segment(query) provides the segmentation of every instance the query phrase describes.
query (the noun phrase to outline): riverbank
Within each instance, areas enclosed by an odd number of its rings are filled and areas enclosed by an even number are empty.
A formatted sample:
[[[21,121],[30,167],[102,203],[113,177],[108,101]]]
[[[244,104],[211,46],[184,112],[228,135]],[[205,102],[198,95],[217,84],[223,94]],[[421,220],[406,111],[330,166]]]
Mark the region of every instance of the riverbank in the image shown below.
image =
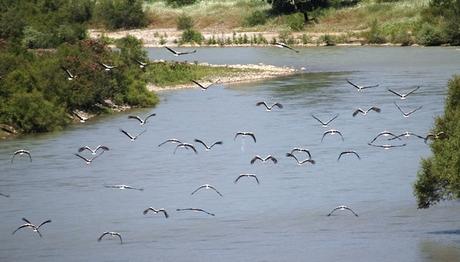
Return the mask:
[[[223,73],[214,75],[210,75],[201,82],[205,86],[213,83],[224,84],[233,84],[237,83],[257,81],[291,75],[302,72],[298,70],[290,67],[280,67],[271,65],[259,64],[250,64],[242,65],[238,64],[234,65],[221,65],[202,63],[197,66],[205,66],[213,68],[226,69],[230,69]],[[200,88],[192,82],[178,84],[162,86],[156,85],[152,83],[147,84],[147,90],[154,92],[159,92],[169,90],[192,88]]]

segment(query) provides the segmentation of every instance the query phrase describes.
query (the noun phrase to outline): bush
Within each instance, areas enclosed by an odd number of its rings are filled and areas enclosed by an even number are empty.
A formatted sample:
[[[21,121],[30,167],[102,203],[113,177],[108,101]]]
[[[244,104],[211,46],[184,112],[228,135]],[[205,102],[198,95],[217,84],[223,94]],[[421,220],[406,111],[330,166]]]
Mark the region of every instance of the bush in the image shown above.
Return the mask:
[[[95,19],[110,29],[128,28],[138,28],[145,27],[148,22],[147,16],[142,7],[143,1],[141,0],[101,0],[97,2],[95,9]]]
[[[203,35],[199,32],[192,29],[186,29],[182,34],[181,39],[181,43],[192,43],[201,44],[204,39]]]
[[[244,24],[247,26],[254,26],[261,25],[265,24],[267,20],[267,16],[266,12],[259,10],[255,10],[257,11],[253,11],[250,15],[245,18],[245,20]]]
[[[197,2],[197,0],[166,0],[166,4],[172,7],[180,7],[193,4]]]
[[[426,208],[442,200],[452,199],[456,199],[460,198],[460,154],[458,154],[460,147],[460,77],[456,75],[449,83],[449,88],[445,105],[444,116],[436,118],[435,124],[433,132],[437,133],[441,131],[447,135],[444,139],[437,139],[430,145],[433,155],[427,159],[423,159],[421,163],[422,165],[417,175],[417,180],[414,185],[414,193],[417,199],[419,208]]]
[[[304,17],[303,15],[299,13],[297,13],[290,15],[286,16],[286,20],[287,24],[291,30],[295,31],[299,31],[303,30],[304,24]]]
[[[371,22],[369,31],[365,34],[366,39],[368,43],[375,44],[381,44],[386,42],[386,40],[384,36],[382,34],[379,27],[378,28],[378,23],[376,19],[375,19]]]
[[[177,29],[179,30],[183,30],[192,29],[194,25],[194,21],[193,21],[192,17],[189,16],[184,13],[177,18]]]
[[[431,46],[439,45],[445,42],[445,38],[442,33],[441,29],[430,24],[426,23],[424,23],[418,31],[417,34],[417,42],[422,45]]]

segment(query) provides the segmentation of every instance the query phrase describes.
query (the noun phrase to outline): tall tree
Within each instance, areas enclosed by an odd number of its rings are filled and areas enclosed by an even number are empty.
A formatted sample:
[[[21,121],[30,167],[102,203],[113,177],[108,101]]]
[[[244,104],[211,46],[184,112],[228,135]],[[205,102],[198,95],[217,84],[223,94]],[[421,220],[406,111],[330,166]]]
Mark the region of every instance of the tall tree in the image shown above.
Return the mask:
[[[305,23],[307,23],[310,19],[307,13],[314,11],[315,9],[327,7],[330,5],[330,0],[268,0],[266,1],[272,5],[272,10],[276,13],[290,13],[299,12],[303,14]]]

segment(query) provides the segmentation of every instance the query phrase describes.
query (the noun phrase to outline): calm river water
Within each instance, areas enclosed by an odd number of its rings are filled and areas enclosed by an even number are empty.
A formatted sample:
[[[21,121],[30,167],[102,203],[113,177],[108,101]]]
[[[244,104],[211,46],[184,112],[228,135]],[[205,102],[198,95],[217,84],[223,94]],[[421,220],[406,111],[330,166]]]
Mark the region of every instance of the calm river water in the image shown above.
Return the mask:
[[[0,192],[11,196],[0,198],[0,261],[376,261],[456,261],[460,256],[460,201],[442,203],[427,210],[418,210],[412,191],[421,158],[430,156],[429,147],[420,139],[411,136],[396,142],[379,139],[378,143],[407,143],[405,147],[384,150],[367,144],[378,132],[386,130],[399,134],[408,131],[423,135],[430,131],[435,117],[442,114],[448,78],[460,71],[460,51],[454,48],[334,48],[303,48],[299,54],[276,48],[200,48],[196,54],[184,58],[190,61],[233,64],[261,63],[304,68],[306,73],[278,79],[245,84],[216,86],[204,92],[198,89],[161,92],[161,104],[156,108],[118,114],[87,122],[57,133],[0,142]],[[197,144],[198,154],[181,148],[173,155],[174,145],[157,146],[170,137],[193,143],[195,137],[208,142],[222,140],[224,144],[207,151]],[[95,146],[101,143],[110,149],[88,166],[72,154],[82,145]],[[284,156],[294,147],[309,148],[316,164],[297,165],[294,160]],[[53,221],[40,228],[43,238],[27,228],[11,234],[22,222],[22,216],[38,224],[48,219]],[[254,104],[262,100],[284,104],[284,109],[268,112]],[[256,154],[263,156],[270,154],[278,158],[278,164],[257,162],[251,165],[250,160]],[[10,164],[11,153],[20,148],[31,150],[33,161],[18,157]],[[143,127],[126,116],[133,114],[144,116],[153,112],[157,114]],[[378,106],[382,111],[351,117],[356,107]],[[116,231],[122,234],[124,243],[109,237],[98,243],[97,239],[103,231]],[[176,59],[163,49],[148,49],[152,59]],[[346,79],[362,84],[380,84],[380,86],[360,92],[346,83]],[[404,101],[386,89],[406,92],[416,86],[421,87]],[[337,205],[347,205],[358,213],[359,218],[346,211],[338,211],[328,217],[328,213]],[[210,189],[191,194],[196,188],[205,183],[212,184],[222,193],[222,198]],[[142,213],[149,206],[166,209],[170,216],[167,220],[162,214]],[[119,132],[119,127],[135,134],[147,129],[134,143]],[[104,185],[125,184],[145,189],[143,191],[111,189]],[[177,208],[201,207],[216,216],[193,212],[176,212]],[[255,132],[257,144],[250,139],[234,138],[236,131]],[[311,113],[323,119],[340,114],[327,128],[312,118]],[[330,128],[340,129],[344,138],[327,135],[321,143],[322,133]],[[236,185],[233,180],[241,173],[252,173],[258,176],[260,183],[242,177]],[[406,111],[424,106],[406,119],[395,106],[394,101]],[[355,149],[362,159],[347,155],[336,161],[341,151]]]

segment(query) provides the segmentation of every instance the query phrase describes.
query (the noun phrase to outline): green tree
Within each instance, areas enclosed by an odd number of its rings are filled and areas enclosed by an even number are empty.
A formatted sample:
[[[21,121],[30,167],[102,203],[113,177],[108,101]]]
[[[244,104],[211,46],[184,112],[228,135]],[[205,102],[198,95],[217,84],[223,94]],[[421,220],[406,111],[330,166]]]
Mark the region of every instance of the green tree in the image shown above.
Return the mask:
[[[148,22],[147,16],[142,7],[143,1],[141,0],[101,0],[97,1],[95,11],[95,20],[103,24],[107,27],[111,29],[128,28],[136,28],[145,27]]]
[[[422,166],[417,176],[417,180],[414,185],[414,193],[417,199],[419,208],[427,208],[436,203],[442,200],[460,198],[460,154],[458,153],[460,150],[460,76],[456,76],[449,81],[449,87],[447,97],[445,104],[445,115],[436,119],[433,133],[443,132],[446,136],[441,139],[435,139],[430,146],[434,156],[422,160],[421,164]]]
[[[309,22],[310,20],[308,13],[313,11],[319,8],[329,7],[330,3],[330,0],[268,0],[266,1],[272,5],[272,11],[275,13],[282,13],[287,14],[292,13],[299,12],[303,14],[305,23]]]
[[[460,45],[460,0],[432,0],[427,8],[422,11],[422,19],[421,26],[418,31],[419,42],[422,42],[433,39],[434,41],[428,44],[433,44],[449,43],[453,45]]]

